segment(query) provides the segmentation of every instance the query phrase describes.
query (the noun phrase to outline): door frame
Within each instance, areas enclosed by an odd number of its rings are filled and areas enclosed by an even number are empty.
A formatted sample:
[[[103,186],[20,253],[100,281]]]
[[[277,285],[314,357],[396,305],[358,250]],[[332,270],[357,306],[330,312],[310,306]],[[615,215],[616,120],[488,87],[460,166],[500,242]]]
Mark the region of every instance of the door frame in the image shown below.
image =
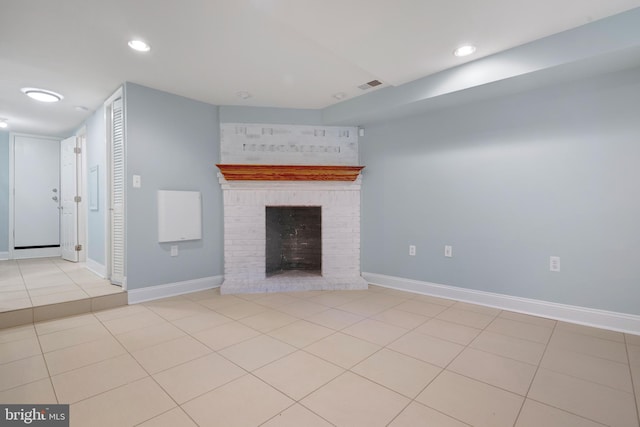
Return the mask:
[[[14,249],[15,237],[15,220],[14,216],[15,202],[15,137],[27,137],[43,139],[47,139],[59,142],[61,138],[49,136],[11,132],[9,135],[9,231],[9,236],[8,259],[20,259],[46,257],[55,257],[60,256],[60,248],[24,249],[18,252]]]

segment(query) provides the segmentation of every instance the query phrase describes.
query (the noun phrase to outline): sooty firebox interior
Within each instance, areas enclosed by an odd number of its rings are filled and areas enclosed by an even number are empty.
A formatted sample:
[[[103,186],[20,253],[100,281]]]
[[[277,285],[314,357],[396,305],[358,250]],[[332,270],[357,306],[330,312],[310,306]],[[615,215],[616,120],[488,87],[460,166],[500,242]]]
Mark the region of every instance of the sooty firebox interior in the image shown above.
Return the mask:
[[[266,273],[267,277],[293,270],[303,271],[309,273],[321,274],[322,247],[321,234],[321,206],[266,206]]]

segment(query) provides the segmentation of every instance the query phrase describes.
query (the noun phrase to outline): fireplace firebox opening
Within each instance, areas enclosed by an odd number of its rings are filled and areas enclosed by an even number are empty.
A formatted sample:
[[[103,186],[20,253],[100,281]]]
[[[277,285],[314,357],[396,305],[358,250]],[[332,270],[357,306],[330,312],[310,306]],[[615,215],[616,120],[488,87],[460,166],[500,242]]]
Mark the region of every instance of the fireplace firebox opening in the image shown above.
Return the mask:
[[[322,249],[321,206],[266,206],[266,277],[293,271],[321,275],[322,265]]]

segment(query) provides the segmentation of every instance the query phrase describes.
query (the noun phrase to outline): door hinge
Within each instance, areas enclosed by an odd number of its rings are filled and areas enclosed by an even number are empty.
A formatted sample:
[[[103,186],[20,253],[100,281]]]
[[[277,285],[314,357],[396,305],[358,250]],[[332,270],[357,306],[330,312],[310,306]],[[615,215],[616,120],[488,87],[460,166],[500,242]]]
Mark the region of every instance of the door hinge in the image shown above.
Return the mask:
[[[74,147],[74,153],[77,154],[81,154],[81,148],[79,147]]]
[[[74,198],[74,202],[79,203],[82,201],[82,200],[81,196],[75,196]]]
[[[75,246],[75,251],[82,251],[82,245],[79,244]]]

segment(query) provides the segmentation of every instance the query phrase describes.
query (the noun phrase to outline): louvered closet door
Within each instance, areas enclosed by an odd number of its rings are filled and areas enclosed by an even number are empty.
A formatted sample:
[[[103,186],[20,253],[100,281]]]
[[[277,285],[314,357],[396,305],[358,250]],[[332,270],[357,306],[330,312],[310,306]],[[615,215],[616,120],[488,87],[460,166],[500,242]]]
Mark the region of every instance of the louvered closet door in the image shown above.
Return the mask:
[[[110,278],[112,283],[123,285],[125,274],[125,182],[125,170],[124,166],[125,160],[123,102],[122,98],[118,98],[112,103],[110,124],[111,136],[111,193],[110,197],[111,221],[111,271]]]

